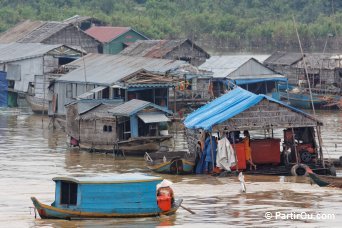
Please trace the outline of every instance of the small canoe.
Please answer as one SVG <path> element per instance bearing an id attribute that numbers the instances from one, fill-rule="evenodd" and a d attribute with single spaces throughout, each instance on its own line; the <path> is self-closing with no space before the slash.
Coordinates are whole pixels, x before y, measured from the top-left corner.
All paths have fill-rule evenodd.
<path id="1" fill-rule="evenodd" d="M 174 214 L 181 205 L 183 199 L 177 199 L 166 201 L 163 198 L 163 207 L 159 207 L 159 199 L 157 196 L 157 186 L 162 180 L 161 178 L 139 174 L 120 174 L 109 177 L 58 177 L 52 179 L 56 182 L 55 201 L 50 205 L 44 204 L 38 201 L 35 197 L 31 197 L 34 206 L 42 219 L 66 219 L 68 220 L 75 219 L 129 217 L 147 217 Z"/>
<path id="2" fill-rule="evenodd" d="M 170 151 L 161 149 L 157 152 L 151 153 L 146 152 L 144 157 L 146 164 L 147 168 L 153 171 L 158 173 L 171 174 L 189 174 L 193 173 L 194 168 L 195 164 L 196 155 L 187 151 Z"/>
<path id="3" fill-rule="evenodd" d="M 307 168 L 307 171 L 308 175 L 312 181 L 321 187 L 333 187 L 342 188 L 342 178 L 333 176 L 328 176 L 318 175 L 314 173 L 313 172 L 310 168 Z"/>

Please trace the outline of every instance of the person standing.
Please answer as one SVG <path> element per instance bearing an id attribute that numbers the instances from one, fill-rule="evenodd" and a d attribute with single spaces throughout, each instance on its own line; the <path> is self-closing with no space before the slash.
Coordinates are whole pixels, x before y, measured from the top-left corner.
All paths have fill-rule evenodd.
<path id="1" fill-rule="evenodd" d="M 256 165 L 253 163 L 251 154 L 250 139 L 250 135 L 248 131 L 246 129 L 243 133 L 245 138 L 244 138 L 242 142 L 244 143 L 245 153 L 246 157 L 246 161 L 250 164 L 250 170 L 252 170 L 252 166 L 256 171 Z"/>

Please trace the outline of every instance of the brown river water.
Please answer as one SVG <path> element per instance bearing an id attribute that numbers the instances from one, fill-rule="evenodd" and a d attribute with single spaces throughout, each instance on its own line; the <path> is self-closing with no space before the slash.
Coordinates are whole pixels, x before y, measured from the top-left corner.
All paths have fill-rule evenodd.
<path id="1" fill-rule="evenodd" d="M 204 175 L 174 176 L 162 175 L 174 182 L 173 188 L 177 196 L 184 199 L 183 205 L 193 210 L 196 214 L 191 214 L 187 211 L 180 208 L 175 215 L 152 218 L 126 219 L 107 219 L 70 221 L 56 220 L 41 220 L 39 216 L 35 219 L 30 197 L 34 196 L 44 203 L 50 204 L 54 198 L 54 183 L 51 179 L 56 176 L 109 174 L 133 172 L 150 173 L 144 166 L 143 158 L 129 156 L 126 160 L 116 159 L 110 154 L 96 153 L 68 149 L 66 145 L 66 134 L 60 129 L 53 130 L 48 128 L 49 118 L 36 115 L 32 115 L 17 109 L 0 109 L 0 227 L 152 227 L 161 226 L 196 227 L 286 227 L 290 226 L 303 227 L 341 227 L 342 219 L 342 190 L 333 188 L 321 188 L 315 185 L 311 185 L 309 180 L 305 177 L 261 176 L 245 176 L 247 189 L 247 193 L 240 193 L 240 184 L 236 177 L 215 177 Z M 325 157 L 337 158 L 342 155 L 342 111 L 327 111 L 316 113 L 325 124 L 322 130 Z M 271 219 L 265 219 L 265 212 L 273 213 Z M 342 177 L 342 173 L 338 169 L 338 175 Z"/>

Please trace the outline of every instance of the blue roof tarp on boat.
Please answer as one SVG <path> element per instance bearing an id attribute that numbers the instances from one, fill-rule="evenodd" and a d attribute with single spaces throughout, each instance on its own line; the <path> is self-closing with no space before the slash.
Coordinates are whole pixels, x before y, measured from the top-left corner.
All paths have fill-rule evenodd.
<path id="1" fill-rule="evenodd" d="M 202 129 L 207 131 L 211 130 L 213 126 L 221 123 L 243 112 L 253 106 L 259 103 L 261 100 L 266 99 L 275 102 L 313 119 L 313 117 L 306 113 L 300 110 L 262 94 L 257 95 L 241 88 L 237 87 L 228 93 L 220 97 L 205 105 L 188 115 L 184 122 L 186 127 L 192 129 Z"/>

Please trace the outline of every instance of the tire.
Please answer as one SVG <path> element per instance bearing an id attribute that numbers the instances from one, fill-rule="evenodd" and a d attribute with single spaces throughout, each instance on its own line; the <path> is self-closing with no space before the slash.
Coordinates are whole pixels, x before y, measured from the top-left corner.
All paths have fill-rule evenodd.
<path id="1" fill-rule="evenodd" d="M 306 170 L 306 169 L 308 166 L 304 164 L 300 164 L 302 163 L 294 165 L 291 169 L 291 175 L 294 176 L 307 176 L 308 174 Z"/>
<path id="2" fill-rule="evenodd" d="M 303 150 L 305 151 L 301 151 L 300 153 L 300 157 L 302 162 L 307 163 L 311 162 L 312 158 L 311 154 L 307 151 Z"/>

